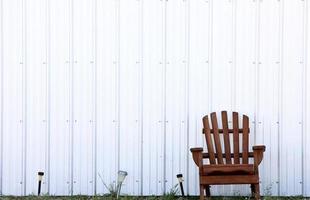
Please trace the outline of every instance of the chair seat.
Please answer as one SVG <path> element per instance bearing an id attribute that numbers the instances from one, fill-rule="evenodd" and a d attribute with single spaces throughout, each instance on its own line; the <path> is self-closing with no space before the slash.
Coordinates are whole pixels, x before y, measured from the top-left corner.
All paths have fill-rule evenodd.
<path id="1" fill-rule="evenodd" d="M 254 173 L 254 165 L 252 164 L 215 164 L 211 165 L 204 165 L 203 168 L 203 175 L 253 175 Z"/>

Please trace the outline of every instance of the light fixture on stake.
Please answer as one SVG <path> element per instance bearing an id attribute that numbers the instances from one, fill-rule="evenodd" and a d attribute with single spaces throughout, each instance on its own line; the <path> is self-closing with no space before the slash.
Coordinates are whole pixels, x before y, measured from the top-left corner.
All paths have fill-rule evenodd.
<path id="1" fill-rule="evenodd" d="M 45 172 L 38 172 L 38 196 L 40 196 L 41 190 L 41 184 L 44 173 Z"/>
<path id="2" fill-rule="evenodd" d="M 181 191 L 182 197 L 184 197 L 184 194 L 183 183 L 181 182 L 185 181 L 183 179 L 183 175 L 181 174 L 177 174 L 177 178 L 179 182 L 180 189 Z"/>
<path id="3" fill-rule="evenodd" d="M 118 171 L 117 186 L 117 200 L 119 197 L 120 193 L 122 184 L 128 174 L 126 171 Z"/>

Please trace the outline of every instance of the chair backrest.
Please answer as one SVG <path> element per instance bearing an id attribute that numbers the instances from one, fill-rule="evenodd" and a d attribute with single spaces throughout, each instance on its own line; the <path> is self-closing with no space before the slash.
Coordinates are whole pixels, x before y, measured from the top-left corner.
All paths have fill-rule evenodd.
<path id="1" fill-rule="evenodd" d="M 209 123 L 209 119 L 208 115 L 203 118 L 203 132 L 205 135 L 207 146 L 210 164 L 236 164 L 240 164 L 240 157 L 242 157 L 242 164 L 249 164 L 249 131 L 250 133 L 249 124 L 249 119 L 247 115 L 243 115 L 242 122 L 242 127 L 239 127 L 239 115 L 236 111 L 232 113 L 232 120 L 233 127 L 229 129 L 227 111 L 221 111 L 222 123 L 222 129 L 219 128 L 216 112 L 210 113 L 212 129 Z M 233 153 L 231 153 L 230 138 L 229 134 L 233 134 Z M 239 134 L 242 134 L 242 149 L 239 153 L 240 143 L 239 138 Z M 221 138 L 223 138 L 223 142 L 224 152 L 222 148 Z M 219 136 L 223 133 L 223 137 Z M 224 163 L 224 157 L 226 162 Z"/>

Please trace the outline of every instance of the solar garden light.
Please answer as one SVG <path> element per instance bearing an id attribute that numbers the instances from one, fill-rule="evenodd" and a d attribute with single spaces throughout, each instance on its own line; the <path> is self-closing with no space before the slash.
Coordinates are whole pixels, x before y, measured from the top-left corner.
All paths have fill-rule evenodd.
<path id="1" fill-rule="evenodd" d="M 41 190 L 41 184 L 44 173 L 45 172 L 38 172 L 38 196 L 40 196 Z"/>
<path id="2" fill-rule="evenodd" d="M 183 183 L 181 182 L 185 181 L 183 179 L 183 175 L 181 174 L 177 174 L 177 178 L 179 182 L 180 189 L 181 191 L 182 197 L 184 197 L 184 194 Z"/>
<path id="3" fill-rule="evenodd" d="M 117 186 L 117 200 L 119 197 L 120 193 L 122 184 L 128 174 L 126 171 L 118 171 Z"/>

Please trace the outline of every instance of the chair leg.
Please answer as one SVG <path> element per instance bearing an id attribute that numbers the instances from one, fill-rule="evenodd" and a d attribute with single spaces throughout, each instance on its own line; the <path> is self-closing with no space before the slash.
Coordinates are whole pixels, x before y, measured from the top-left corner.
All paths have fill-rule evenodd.
<path id="1" fill-rule="evenodd" d="M 253 198 L 255 195 L 255 189 L 254 184 L 251 184 L 250 189 L 251 187 L 251 194 Z"/>
<path id="2" fill-rule="evenodd" d="M 259 183 L 257 184 L 255 184 L 254 187 L 255 192 L 254 197 L 255 200 L 260 200 L 260 194 Z"/>
<path id="3" fill-rule="evenodd" d="M 204 200 L 204 186 L 202 185 L 200 185 L 200 200 Z"/>
<path id="4" fill-rule="evenodd" d="M 205 188 L 206 195 L 206 199 L 208 200 L 212 199 L 210 197 L 211 194 L 210 193 L 210 185 L 206 185 Z"/>
<path id="5" fill-rule="evenodd" d="M 206 196 L 209 197 L 210 197 L 210 185 L 206 185 L 205 188 Z"/>

